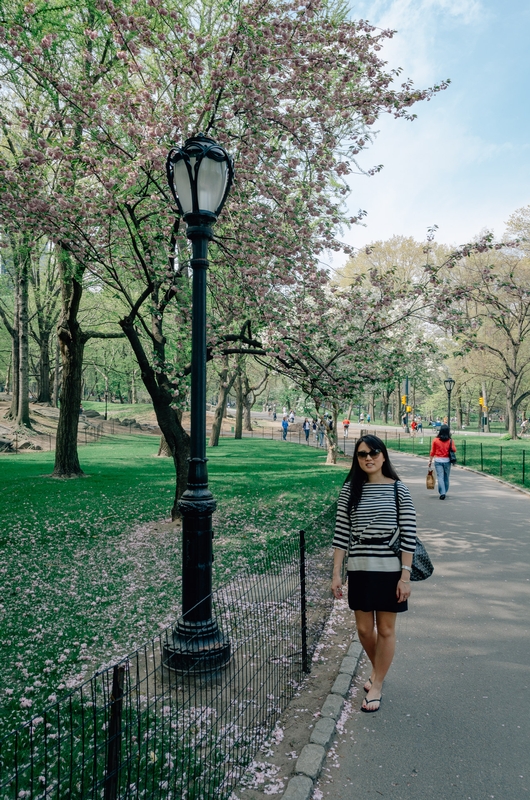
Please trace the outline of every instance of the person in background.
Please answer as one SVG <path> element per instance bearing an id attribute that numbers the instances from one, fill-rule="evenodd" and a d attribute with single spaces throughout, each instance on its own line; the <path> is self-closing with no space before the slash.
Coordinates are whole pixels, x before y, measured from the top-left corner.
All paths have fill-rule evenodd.
<path id="1" fill-rule="evenodd" d="M 306 443 L 307 441 L 308 443 L 311 426 L 311 423 L 310 423 L 308 418 L 306 417 L 302 426 L 302 427 L 304 431 Z"/>
<path id="2" fill-rule="evenodd" d="M 282 425 L 282 436 L 283 440 L 287 440 L 287 436 L 288 428 L 289 424 L 286 416 L 284 416 L 282 420 L 281 427 Z"/>
<path id="3" fill-rule="evenodd" d="M 350 420 L 348 418 L 344 419 L 342 423 L 343 427 L 344 435 L 345 438 L 348 438 L 348 432 L 350 424 Z"/>
<path id="4" fill-rule="evenodd" d="M 318 425 L 318 439 L 319 447 L 323 446 L 326 429 L 326 427 L 323 419 L 321 418 Z"/>
<path id="5" fill-rule="evenodd" d="M 361 411 L 359 415 L 359 423 L 362 424 L 364 423 L 364 412 Z"/>
<path id="6" fill-rule="evenodd" d="M 450 451 L 456 453 L 456 448 L 451 438 L 449 426 L 445 424 L 442 424 L 436 437 L 433 439 L 430 454 L 429 467 L 431 467 L 434 459 L 434 465 L 437 477 L 439 497 L 444 501 L 449 489 L 451 464 L 449 455 Z"/>
<path id="7" fill-rule="evenodd" d="M 370 424 L 371 420 L 371 416 L 369 412 L 367 414 L 366 421 L 368 425 Z"/>

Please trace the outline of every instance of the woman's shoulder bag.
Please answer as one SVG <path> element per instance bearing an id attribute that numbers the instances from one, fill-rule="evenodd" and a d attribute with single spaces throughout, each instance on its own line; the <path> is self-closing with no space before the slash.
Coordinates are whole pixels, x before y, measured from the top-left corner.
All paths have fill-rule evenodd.
<path id="1" fill-rule="evenodd" d="M 411 581 L 419 581 L 424 580 L 431 576 L 434 570 L 432 562 L 424 546 L 419 537 L 416 537 L 416 548 L 413 557 L 410 578 Z M 397 480 L 394 483 L 394 495 L 396 507 L 396 517 L 397 525 L 396 532 L 389 543 L 389 546 L 397 557 L 401 559 L 401 553 L 399 527 L 399 498 L 397 484 Z"/>

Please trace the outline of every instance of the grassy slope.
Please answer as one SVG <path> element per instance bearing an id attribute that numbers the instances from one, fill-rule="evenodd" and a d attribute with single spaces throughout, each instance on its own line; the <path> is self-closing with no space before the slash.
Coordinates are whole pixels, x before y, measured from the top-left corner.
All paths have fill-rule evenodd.
<path id="1" fill-rule="evenodd" d="M 53 693 L 63 691 L 76 678 L 130 650 L 178 616 L 180 592 L 180 531 L 170 524 L 150 525 L 151 520 L 167 520 L 174 489 L 173 462 L 155 458 L 158 438 L 127 435 L 80 449 L 81 462 L 89 477 L 73 481 L 58 481 L 45 477 L 53 467 L 53 453 L 30 453 L 0 457 L 0 592 L 0 672 L 3 681 L 0 696 L 1 733 L 42 708 Z M 275 539 L 292 535 L 335 500 L 347 468 L 324 466 L 325 452 L 260 439 L 238 441 L 222 440 L 219 448 L 208 451 L 211 488 L 220 506 L 214 519 L 215 583 L 224 582 Z"/>

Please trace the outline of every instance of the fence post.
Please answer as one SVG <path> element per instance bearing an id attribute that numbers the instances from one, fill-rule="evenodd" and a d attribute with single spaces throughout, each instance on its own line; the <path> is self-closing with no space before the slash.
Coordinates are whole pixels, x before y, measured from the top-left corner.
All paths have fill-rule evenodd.
<path id="1" fill-rule="evenodd" d="M 525 450 L 523 450 L 522 453 L 522 483 L 524 487 L 525 481 Z"/>
<path id="2" fill-rule="evenodd" d="M 502 460 L 502 445 L 500 448 L 500 452 L 499 471 L 499 476 L 502 477 L 502 467 L 503 469 Z"/>
<path id="3" fill-rule="evenodd" d="M 480 451 L 481 465 L 481 469 L 482 473 L 484 471 L 483 464 L 483 445 L 481 441 L 480 444 Z"/>
<path id="4" fill-rule="evenodd" d="M 116 664 L 113 669 L 113 675 L 110 714 L 107 742 L 107 761 L 106 776 L 104 786 L 104 800 L 116 800 L 118 793 L 118 782 L 121 757 L 122 716 L 123 706 L 123 691 L 125 666 Z"/>
<path id="5" fill-rule="evenodd" d="M 305 553 L 305 531 L 300 529 L 299 536 L 299 555 L 301 606 L 301 629 L 302 651 L 302 669 L 305 674 L 310 672 L 308 661 L 307 640 L 307 627 L 306 604 L 306 576 Z"/>
<path id="6" fill-rule="evenodd" d="M 400 451 L 400 433 L 398 433 L 398 451 Z"/>
<path id="7" fill-rule="evenodd" d="M 467 443 L 465 439 L 464 438 L 463 445 L 463 466 L 467 465 L 466 464 L 466 445 Z"/>

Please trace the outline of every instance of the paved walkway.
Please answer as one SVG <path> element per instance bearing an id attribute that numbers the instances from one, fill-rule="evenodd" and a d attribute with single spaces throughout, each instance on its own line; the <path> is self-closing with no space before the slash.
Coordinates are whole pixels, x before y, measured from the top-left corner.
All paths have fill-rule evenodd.
<path id="1" fill-rule="evenodd" d="M 435 573 L 426 583 L 414 585 L 408 612 L 399 618 L 397 656 L 385 683 L 381 710 L 372 716 L 359 712 L 362 690 L 354 700 L 356 709 L 333 747 L 317 786 L 316 796 L 336 800 L 373 800 L 386 797 L 395 800 L 490 800 L 519 800 L 530 796 L 530 497 L 487 478 L 457 468 L 452 471 L 450 493 L 445 501 L 425 489 L 426 460 L 392 452 L 391 457 L 401 476 L 411 489 L 418 512 L 420 532 L 435 562 Z M 370 674 L 366 666 L 358 682 Z"/>

